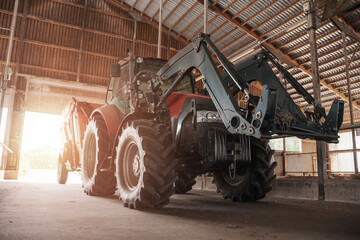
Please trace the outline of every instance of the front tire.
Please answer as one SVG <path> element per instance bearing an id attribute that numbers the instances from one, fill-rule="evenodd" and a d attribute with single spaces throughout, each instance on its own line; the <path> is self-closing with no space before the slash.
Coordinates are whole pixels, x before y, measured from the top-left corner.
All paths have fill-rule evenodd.
<path id="1" fill-rule="evenodd" d="M 116 173 L 117 185 L 119 192 L 119 196 L 122 200 L 125 207 L 140 209 L 145 208 L 160 208 L 168 203 L 170 196 L 174 194 L 174 183 L 176 178 L 175 169 L 177 162 L 174 151 L 174 146 L 171 133 L 165 125 L 161 123 L 139 120 L 134 121 L 123 130 L 119 138 L 115 163 L 116 167 Z"/>
<path id="2" fill-rule="evenodd" d="M 217 191 L 223 195 L 224 199 L 230 198 L 234 201 L 240 201 L 244 202 L 251 201 L 255 201 L 265 197 L 266 193 L 272 189 L 271 183 L 276 177 L 274 170 L 277 164 L 272 158 L 274 151 L 271 150 L 267 142 L 257 139 L 251 137 L 251 158 L 252 156 L 251 164 L 244 168 L 236 171 L 235 176 L 231 177 L 228 168 L 220 170 L 214 171 L 214 181 L 217 187 Z"/>
<path id="3" fill-rule="evenodd" d="M 89 195 L 101 196 L 114 195 L 116 188 L 116 181 L 114 176 L 111 172 L 107 171 L 101 171 L 100 167 L 102 161 L 107 161 L 108 150 L 109 140 L 105 123 L 101 116 L 94 116 L 89 122 L 86 129 L 84 136 L 84 145 L 82 153 L 82 164 L 81 162 L 82 176 L 84 192 Z"/>

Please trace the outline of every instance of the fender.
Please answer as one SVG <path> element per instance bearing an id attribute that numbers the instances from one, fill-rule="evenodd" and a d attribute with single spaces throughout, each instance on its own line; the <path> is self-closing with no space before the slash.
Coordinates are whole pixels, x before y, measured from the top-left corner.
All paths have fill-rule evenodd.
<path id="1" fill-rule="evenodd" d="M 123 117 L 123 116 L 117 107 L 113 104 L 108 104 L 110 105 L 105 105 L 94 110 L 90 117 L 92 117 L 97 114 L 100 114 L 104 120 L 106 125 L 109 138 L 109 147 L 110 145 L 111 147 L 114 142 L 119 126 Z"/>

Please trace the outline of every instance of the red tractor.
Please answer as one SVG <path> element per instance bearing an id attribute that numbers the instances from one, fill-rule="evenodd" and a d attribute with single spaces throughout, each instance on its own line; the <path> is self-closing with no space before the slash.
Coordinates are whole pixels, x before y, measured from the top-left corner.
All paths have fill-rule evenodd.
<path id="1" fill-rule="evenodd" d="M 83 144 L 84 134 L 88 120 L 93 110 L 101 106 L 100 104 L 89 103 L 84 101 L 78 101 L 74 98 L 72 98 L 63 111 L 63 120 L 61 128 L 61 133 L 63 142 L 63 146 L 60 151 L 58 159 L 57 178 L 59 184 L 65 184 L 67 180 L 68 176 L 68 171 L 80 170 L 81 166 L 81 162 L 80 160 Z"/>
<path id="2" fill-rule="evenodd" d="M 169 61 L 159 59 L 136 57 L 130 54 L 129 58 L 111 66 L 111 78 L 107 93 L 107 104 L 94 110 L 85 132 L 81 166 L 84 191 L 90 195 L 112 195 L 117 188 L 125 207 L 136 208 L 156 208 L 164 206 L 174 192 L 185 193 L 191 189 L 197 174 L 212 172 L 216 186 L 224 198 L 229 198 L 235 201 L 253 201 L 263 198 L 271 189 L 271 183 L 275 179 L 274 170 L 276 166 L 268 142 L 274 135 L 287 135 L 320 140 L 334 143 L 338 142 L 338 131 L 342 123 L 344 105 L 342 101 L 335 100 L 327 116 L 324 109 L 315 105 L 313 97 L 265 50 L 235 66 L 224 57 L 206 34 L 200 34 L 198 39 L 183 49 Z M 269 62 L 273 64 L 288 82 L 314 107 L 314 111 L 303 112 L 293 101 L 270 67 Z M 194 72 L 201 72 L 206 91 L 199 91 L 204 94 L 195 94 Z M 261 95 L 257 96 L 249 91 L 249 84 L 257 81 L 262 87 Z M 221 75 L 212 57 L 213 53 L 216 57 L 226 73 Z M 244 100 L 241 105 L 234 98 L 240 93 Z"/>

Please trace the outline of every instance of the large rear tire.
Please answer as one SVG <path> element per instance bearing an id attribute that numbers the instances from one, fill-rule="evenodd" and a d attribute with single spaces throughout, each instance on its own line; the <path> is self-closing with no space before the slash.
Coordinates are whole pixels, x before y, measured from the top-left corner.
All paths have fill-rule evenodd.
<path id="1" fill-rule="evenodd" d="M 179 194 L 183 194 L 191 190 L 193 185 L 195 185 L 196 181 L 195 179 L 196 179 L 197 174 L 189 172 L 182 172 L 182 171 L 177 173 L 178 177 L 176 181 L 175 182 L 175 193 Z"/>
<path id="2" fill-rule="evenodd" d="M 265 196 L 272 188 L 271 182 L 276 178 L 274 171 L 277 164 L 273 159 L 273 152 L 270 148 L 267 142 L 257 139 L 251 137 L 251 164 L 244 168 L 236 171 L 235 176 L 231 177 L 228 168 L 216 171 L 214 171 L 214 181 L 217 187 L 217 191 L 223 195 L 224 199 L 230 198 L 234 201 L 255 201 L 265 197 Z"/>
<path id="3" fill-rule="evenodd" d="M 110 195 L 114 195 L 116 188 L 116 180 L 113 174 L 109 171 L 101 171 L 100 166 L 101 162 L 107 160 L 108 151 L 109 139 L 105 123 L 101 116 L 94 116 L 89 122 L 86 129 L 84 137 L 84 145 L 81 158 L 82 162 L 81 166 L 82 172 L 82 176 L 84 192 L 89 195 L 103 196 Z"/>
<path id="4" fill-rule="evenodd" d="M 68 174 L 68 170 L 66 168 L 65 164 L 62 159 L 61 155 L 60 154 L 58 158 L 57 173 L 57 180 L 59 184 L 65 184 L 67 182 Z"/>
<path id="5" fill-rule="evenodd" d="M 115 163 L 116 167 L 116 173 L 117 185 L 119 192 L 119 196 L 122 200 L 125 207 L 140 209 L 147 208 L 160 208 L 168 203 L 170 196 L 174 194 L 174 184 L 176 177 L 175 168 L 177 161 L 174 151 L 174 146 L 171 132 L 163 123 L 152 122 L 141 120 L 136 120 L 122 130 L 121 136 L 119 138 Z"/>

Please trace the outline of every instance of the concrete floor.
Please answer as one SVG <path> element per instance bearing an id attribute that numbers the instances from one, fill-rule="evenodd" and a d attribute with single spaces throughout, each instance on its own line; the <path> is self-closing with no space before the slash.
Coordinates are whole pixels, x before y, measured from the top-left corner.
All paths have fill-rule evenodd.
<path id="1" fill-rule="evenodd" d="M 224 200 L 214 192 L 194 190 L 187 194 L 173 196 L 169 205 L 162 209 L 143 212 L 124 208 L 121 201 L 115 196 L 109 198 L 91 197 L 84 194 L 80 183 L 72 183 L 64 185 L 59 185 L 54 182 L 45 183 L 13 181 L 0 181 L 0 239 L 149 239 L 212 239 L 216 240 L 235 239 L 360 239 L 360 205 L 345 203 L 323 202 L 304 200 L 293 200 L 277 198 L 268 198 L 255 203 L 234 203 L 228 200 Z"/>

